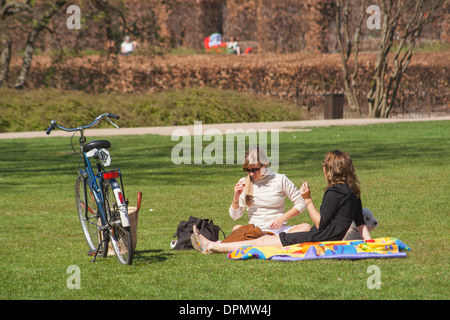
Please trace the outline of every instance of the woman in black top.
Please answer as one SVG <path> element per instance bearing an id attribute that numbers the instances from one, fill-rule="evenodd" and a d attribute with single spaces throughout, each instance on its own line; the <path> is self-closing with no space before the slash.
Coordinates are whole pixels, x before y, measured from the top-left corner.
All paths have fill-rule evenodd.
<path id="1" fill-rule="evenodd" d="M 195 242 L 194 247 L 203 253 L 222 252 L 229 252 L 248 245 L 281 247 L 299 243 L 325 241 L 342 240 L 354 220 L 365 241 L 371 239 L 362 215 L 362 207 L 360 196 L 359 182 L 355 173 L 353 163 L 349 155 L 341 151 L 335 150 L 327 153 L 322 165 L 325 179 L 327 184 L 320 209 L 320 212 L 316 209 L 311 198 L 309 186 L 306 182 L 303 183 L 300 192 L 306 203 L 309 214 L 314 225 L 308 227 L 304 227 L 302 232 L 283 233 L 273 236 L 269 235 L 253 240 L 225 243 L 213 242 L 198 234 L 198 230 L 194 227 Z"/>

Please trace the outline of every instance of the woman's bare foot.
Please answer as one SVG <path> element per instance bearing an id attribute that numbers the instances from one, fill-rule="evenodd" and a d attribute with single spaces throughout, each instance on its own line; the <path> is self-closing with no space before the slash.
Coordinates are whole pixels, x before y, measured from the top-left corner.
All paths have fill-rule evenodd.
<path id="1" fill-rule="evenodd" d="M 193 243 L 193 247 L 197 250 L 204 254 L 209 254 L 212 252 L 211 251 L 207 249 L 207 243 L 209 240 L 203 236 L 199 234 L 198 228 L 197 228 L 195 224 L 193 227 L 193 239 L 191 236 L 191 242 Z"/>
<path id="2" fill-rule="evenodd" d="M 213 241 L 211 241 L 202 235 L 200 234 L 198 238 L 199 242 L 200 242 L 200 246 L 204 248 L 204 250 L 202 250 L 202 253 L 208 253 L 206 254 L 212 253 L 214 252 L 213 247 Z"/>

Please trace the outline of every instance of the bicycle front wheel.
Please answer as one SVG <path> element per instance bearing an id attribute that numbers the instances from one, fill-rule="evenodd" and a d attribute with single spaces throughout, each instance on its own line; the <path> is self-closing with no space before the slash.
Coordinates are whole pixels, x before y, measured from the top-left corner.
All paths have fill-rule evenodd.
<path id="1" fill-rule="evenodd" d="M 104 181 L 103 187 L 105 200 L 105 209 L 110 228 L 109 230 L 110 234 L 110 241 L 119 262 L 123 264 L 131 265 L 133 260 L 133 253 L 131 232 L 129 227 L 122 226 L 121 220 L 120 209 L 121 203 L 115 198 L 114 189 L 108 181 Z M 115 188 L 120 191 L 119 187 Z"/>
<path id="2" fill-rule="evenodd" d="M 78 176 L 76 181 L 75 192 L 78 215 L 82 230 L 88 244 L 89 251 L 95 252 L 99 249 L 99 253 L 102 257 L 106 257 L 107 253 L 107 247 L 108 243 L 104 240 L 106 235 L 102 225 L 100 217 L 94 197 L 93 193 L 87 184 L 87 179 L 80 176 Z"/>

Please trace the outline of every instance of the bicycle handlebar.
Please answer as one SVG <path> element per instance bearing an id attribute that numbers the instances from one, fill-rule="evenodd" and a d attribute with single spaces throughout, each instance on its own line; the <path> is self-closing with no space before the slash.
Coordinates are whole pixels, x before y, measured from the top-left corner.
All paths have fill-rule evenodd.
<path id="1" fill-rule="evenodd" d="M 111 118 L 117 119 L 121 118 L 117 115 L 113 115 L 115 114 L 108 113 L 107 116 Z"/>
<path id="2" fill-rule="evenodd" d="M 118 128 L 119 128 L 117 125 L 112 122 L 109 118 L 117 119 L 121 118 L 117 115 L 116 115 L 109 113 L 105 113 L 101 115 L 100 115 L 94 119 L 94 120 L 91 124 L 75 128 L 73 128 L 69 129 L 57 124 L 55 120 L 51 120 L 51 124 L 47 129 L 45 134 L 49 135 L 51 131 L 57 127 L 63 130 L 68 132 L 81 131 L 94 126 L 98 123 L 103 116 L 106 116 L 107 120 L 112 124 Z"/>

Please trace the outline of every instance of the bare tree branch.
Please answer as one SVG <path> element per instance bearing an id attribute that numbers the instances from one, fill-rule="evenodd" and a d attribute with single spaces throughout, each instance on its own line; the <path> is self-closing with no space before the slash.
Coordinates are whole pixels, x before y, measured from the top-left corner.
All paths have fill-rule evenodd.
<path id="1" fill-rule="evenodd" d="M 11 1 L 4 3 L 4 1 L 1 1 L 0 6 L 0 20 L 4 19 L 7 15 L 12 15 L 13 13 L 17 13 L 21 11 L 25 11 L 27 10 L 33 13 L 33 9 L 28 5 L 29 1 L 23 2 L 15 1 Z"/>
<path id="2" fill-rule="evenodd" d="M 361 115 L 360 105 L 357 96 L 357 84 L 356 79 L 359 68 L 358 62 L 359 44 L 362 25 L 364 20 L 367 0 L 364 0 L 362 4 L 361 14 L 354 37 L 354 45 L 355 49 L 353 71 L 351 75 L 349 75 L 348 61 L 352 53 L 353 44 L 350 38 L 349 23 L 349 11 L 348 9 L 349 1 L 347 0 L 343 4 L 342 0 L 337 0 L 336 3 L 337 8 L 336 15 L 337 43 L 338 42 L 342 64 L 344 86 L 344 90 L 346 94 L 347 100 L 351 109 Z M 340 32 L 341 26 L 343 26 L 343 30 L 345 37 L 345 43 Z"/>
<path id="3" fill-rule="evenodd" d="M 395 104 L 403 75 L 409 65 L 413 55 L 414 49 L 419 40 L 426 25 L 438 18 L 437 12 L 442 4 L 442 1 L 431 0 L 426 2 L 422 0 L 382 0 L 380 3 L 381 19 L 380 42 L 377 53 L 373 77 L 373 83 L 367 95 L 368 111 L 368 117 L 388 117 Z M 357 98 L 358 90 L 357 82 L 359 46 L 359 40 L 365 15 L 366 0 L 361 0 L 362 12 L 355 30 L 353 43 L 350 38 L 349 13 L 349 0 L 336 0 L 336 8 L 337 42 L 339 47 L 342 64 L 343 85 L 351 110 L 360 111 L 360 106 Z M 353 71 L 350 75 L 349 69 L 349 58 L 354 53 Z M 395 44 L 395 52 L 390 53 Z M 399 29 L 403 32 L 400 36 Z"/>

